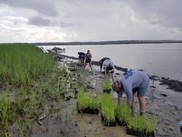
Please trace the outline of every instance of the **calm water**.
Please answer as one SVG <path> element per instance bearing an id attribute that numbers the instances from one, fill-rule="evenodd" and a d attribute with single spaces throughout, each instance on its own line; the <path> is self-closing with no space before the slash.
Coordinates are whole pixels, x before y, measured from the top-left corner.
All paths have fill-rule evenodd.
<path id="1" fill-rule="evenodd" d="M 172 79 L 178 80 L 182 81 L 182 75 L 181 71 L 182 67 L 182 44 L 131 44 L 127 45 L 86 45 L 78 46 L 80 45 L 68 46 L 57 46 L 55 47 L 65 48 L 66 50 L 65 55 L 68 55 L 78 57 L 78 52 L 85 52 L 89 49 L 91 51 L 93 58 L 93 60 L 98 61 L 103 57 L 109 57 L 113 60 L 114 64 L 123 67 L 134 69 L 142 69 L 147 72 L 161 76 L 169 77 Z M 44 46 L 45 49 L 51 49 L 55 46 Z"/>

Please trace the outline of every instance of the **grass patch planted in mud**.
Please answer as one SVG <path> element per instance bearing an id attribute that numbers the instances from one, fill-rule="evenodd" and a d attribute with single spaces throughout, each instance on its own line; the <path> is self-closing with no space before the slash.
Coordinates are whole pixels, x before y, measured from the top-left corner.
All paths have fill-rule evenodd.
<path id="1" fill-rule="evenodd" d="M 83 88 L 79 88 L 81 89 L 78 91 L 78 112 L 85 113 L 98 114 L 100 106 L 100 103 L 97 97 L 94 97 L 88 94 L 88 92 L 85 92 Z"/>
<path id="2" fill-rule="evenodd" d="M 62 69 L 58 69 L 56 62 L 51 54 L 43 53 L 43 51 L 37 47 L 33 45 L 27 44 L 1 44 L 0 47 L 0 91 L 1 95 L 0 102 L 0 136 L 12 136 L 14 135 L 22 137 L 31 135 L 32 129 L 32 123 L 38 122 L 36 123 L 42 124 L 40 120 L 42 114 L 46 114 L 46 118 L 47 117 L 52 114 L 53 111 L 59 114 L 61 110 L 60 107 L 60 95 L 65 86 L 62 82 L 62 78 L 66 72 Z M 12 89 L 11 91 L 8 89 Z"/>

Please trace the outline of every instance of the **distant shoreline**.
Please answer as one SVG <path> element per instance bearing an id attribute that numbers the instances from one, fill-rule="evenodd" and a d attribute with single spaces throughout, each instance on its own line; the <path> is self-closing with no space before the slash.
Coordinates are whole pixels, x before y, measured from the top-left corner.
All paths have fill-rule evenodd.
<path id="1" fill-rule="evenodd" d="M 48 45 L 46 46 L 55 45 L 105 45 L 120 44 L 160 44 L 175 43 L 182 43 L 182 40 L 117 40 L 115 41 L 104 41 L 88 42 L 43 42 L 31 43 L 33 44 L 41 46 L 45 46 Z"/>

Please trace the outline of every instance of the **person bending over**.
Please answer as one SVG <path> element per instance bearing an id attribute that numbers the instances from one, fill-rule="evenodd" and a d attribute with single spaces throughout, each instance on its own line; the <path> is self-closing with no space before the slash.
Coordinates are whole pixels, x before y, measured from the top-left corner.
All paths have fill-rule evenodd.
<path id="1" fill-rule="evenodd" d="M 145 72 L 133 70 L 134 71 L 128 71 L 126 72 L 118 78 L 118 80 L 113 83 L 112 86 L 113 90 L 117 92 L 118 94 L 118 103 L 122 102 L 121 101 L 122 96 L 123 92 L 125 93 L 127 97 L 127 101 L 128 105 L 132 110 L 133 108 L 134 100 L 134 96 L 137 91 L 137 96 L 139 101 L 140 109 L 140 115 L 143 115 L 144 111 L 145 113 L 146 105 L 145 99 L 144 97 L 147 91 L 149 84 L 149 77 Z"/>
<path id="2" fill-rule="evenodd" d="M 106 78 L 108 76 L 109 77 L 111 73 L 112 81 L 113 83 L 114 81 L 114 68 L 115 70 L 113 62 L 112 63 L 111 59 L 107 59 L 103 61 L 102 65 L 104 70 L 105 76 Z"/>
<path id="3" fill-rule="evenodd" d="M 108 59 L 111 59 L 107 57 L 105 57 L 103 58 L 99 61 L 100 69 L 100 73 L 102 70 L 103 62 Z"/>
<path id="4" fill-rule="evenodd" d="M 79 58 L 79 62 L 81 66 L 84 66 L 85 55 L 86 54 L 82 52 L 78 52 L 79 57 L 77 58 Z"/>

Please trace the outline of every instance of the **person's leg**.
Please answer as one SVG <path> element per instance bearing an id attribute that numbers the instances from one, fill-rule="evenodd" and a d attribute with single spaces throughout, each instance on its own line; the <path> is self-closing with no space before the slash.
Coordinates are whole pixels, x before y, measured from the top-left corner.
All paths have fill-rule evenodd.
<path id="1" fill-rule="evenodd" d="M 134 115 L 134 107 L 135 99 L 135 95 L 136 91 L 133 90 L 133 94 L 132 98 L 131 109 L 130 107 L 131 111 L 131 114 Z"/>
<path id="2" fill-rule="evenodd" d="M 135 100 L 135 94 L 133 94 L 132 99 L 132 108 L 134 106 Z"/>
<path id="3" fill-rule="evenodd" d="M 112 81 L 112 82 L 116 81 L 114 79 L 114 73 L 111 73 Z"/>
<path id="4" fill-rule="evenodd" d="M 146 106 L 145 97 L 143 96 L 144 97 L 140 97 L 138 96 L 139 103 L 140 107 L 140 114 L 144 113 L 145 111 Z"/>
<path id="5" fill-rule="evenodd" d="M 86 67 L 87 63 L 88 62 L 84 62 L 84 69 Z"/>
<path id="6" fill-rule="evenodd" d="M 149 80 L 147 77 L 143 82 L 141 86 L 138 90 L 138 97 L 140 108 L 140 115 L 144 115 L 142 114 L 144 113 L 146 108 L 146 104 L 145 97 L 144 97 L 148 89 L 149 81 Z"/>
<path id="7" fill-rule="evenodd" d="M 93 63 L 89 62 L 90 69 L 92 70 L 92 64 Z"/>
<path id="8" fill-rule="evenodd" d="M 109 79 L 111 74 L 110 74 L 108 66 L 106 70 L 106 75 L 107 79 Z"/>

